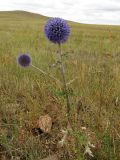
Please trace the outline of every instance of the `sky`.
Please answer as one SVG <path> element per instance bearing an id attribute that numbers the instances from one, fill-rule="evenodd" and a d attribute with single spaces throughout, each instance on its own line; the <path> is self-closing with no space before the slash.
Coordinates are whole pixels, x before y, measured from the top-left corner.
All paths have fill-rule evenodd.
<path id="1" fill-rule="evenodd" d="M 82 23 L 95 24 L 109 24 L 120 25 L 120 0 L 1 0 L 0 3 L 0 11 L 20 10 L 29 11 L 34 13 L 38 13 L 46 16 L 55 17 L 59 17 L 69 20 Z"/>

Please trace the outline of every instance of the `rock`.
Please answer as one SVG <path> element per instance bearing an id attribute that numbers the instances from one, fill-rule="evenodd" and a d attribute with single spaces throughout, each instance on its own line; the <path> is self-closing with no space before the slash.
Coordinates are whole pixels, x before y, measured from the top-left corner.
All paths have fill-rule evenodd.
<path id="1" fill-rule="evenodd" d="M 37 122 L 37 127 L 41 129 L 44 133 L 50 133 L 52 126 L 52 119 L 48 114 L 44 116 L 40 116 L 39 120 Z"/>

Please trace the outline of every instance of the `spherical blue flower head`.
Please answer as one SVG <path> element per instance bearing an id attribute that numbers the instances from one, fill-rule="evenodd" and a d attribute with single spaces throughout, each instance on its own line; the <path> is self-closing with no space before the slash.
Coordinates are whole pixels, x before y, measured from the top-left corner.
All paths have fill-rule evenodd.
<path id="1" fill-rule="evenodd" d="M 45 33 L 48 39 L 54 43 L 60 44 L 66 42 L 70 34 L 70 28 L 66 21 L 64 19 L 58 18 L 50 18 L 52 19 L 48 20 L 47 24 L 45 26 Z"/>
<path id="2" fill-rule="evenodd" d="M 31 57 L 30 56 L 26 54 L 23 54 L 19 56 L 18 59 L 18 63 L 23 67 L 28 67 L 30 65 L 31 61 Z"/>

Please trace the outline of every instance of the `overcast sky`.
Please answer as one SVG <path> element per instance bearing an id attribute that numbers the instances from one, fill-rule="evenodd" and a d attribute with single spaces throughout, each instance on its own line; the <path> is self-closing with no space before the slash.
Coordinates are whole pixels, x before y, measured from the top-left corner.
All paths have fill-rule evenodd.
<path id="1" fill-rule="evenodd" d="M 53 17 L 58 17 L 65 18 L 65 19 L 79 22 L 83 23 L 100 24 L 116 24 L 120 25 L 120 0 L 1 0 L 0 3 L 0 11 L 13 10 L 23 10 L 37 13 L 48 16 Z"/>

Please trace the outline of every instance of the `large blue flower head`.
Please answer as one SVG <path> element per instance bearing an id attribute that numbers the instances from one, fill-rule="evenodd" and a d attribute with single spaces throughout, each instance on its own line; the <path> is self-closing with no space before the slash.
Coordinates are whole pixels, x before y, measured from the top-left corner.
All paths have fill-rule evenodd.
<path id="1" fill-rule="evenodd" d="M 58 18 L 51 18 L 51 20 L 50 18 L 45 26 L 45 33 L 48 39 L 54 43 L 60 44 L 66 42 L 70 34 L 70 28 L 66 21 L 64 19 Z"/>
<path id="2" fill-rule="evenodd" d="M 21 54 L 18 58 L 18 63 L 23 67 L 28 67 L 30 65 L 31 61 L 31 57 L 27 54 Z"/>

